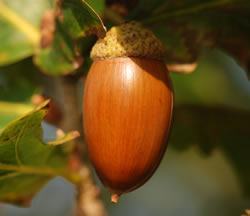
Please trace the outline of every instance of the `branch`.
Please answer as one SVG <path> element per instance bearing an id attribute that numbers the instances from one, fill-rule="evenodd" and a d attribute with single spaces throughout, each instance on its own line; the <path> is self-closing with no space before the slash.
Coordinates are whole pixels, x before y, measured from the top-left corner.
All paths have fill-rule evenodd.
<path id="1" fill-rule="evenodd" d="M 75 216 L 106 216 L 107 214 L 103 204 L 99 196 L 99 191 L 94 183 L 88 167 L 83 163 L 83 157 L 85 150 L 83 143 L 83 139 L 78 139 L 75 144 L 70 158 L 70 167 L 72 171 L 77 171 L 81 179 L 77 185 L 77 191 L 78 193 L 76 203 L 76 209 Z M 61 83 L 64 100 L 63 99 L 64 107 L 64 121 L 62 126 L 64 130 L 75 130 L 82 131 L 81 116 L 81 105 L 79 104 L 77 87 L 78 79 L 73 76 L 69 76 L 61 78 Z"/>
<path id="2" fill-rule="evenodd" d="M 80 173 L 79 173 L 82 179 L 81 184 L 79 184 L 78 189 L 78 193 L 76 207 L 76 216 L 84 216 L 82 215 L 89 216 L 107 216 L 107 214 L 103 204 L 100 198 L 100 192 L 93 182 L 89 169 L 87 166 L 81 166 Z"/>

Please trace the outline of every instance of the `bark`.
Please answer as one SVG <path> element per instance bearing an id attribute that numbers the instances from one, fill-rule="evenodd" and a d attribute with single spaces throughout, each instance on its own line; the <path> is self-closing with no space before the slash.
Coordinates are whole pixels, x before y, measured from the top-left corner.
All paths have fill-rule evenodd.
<path id="1" fill-rule="evenodd" d="M 59 103 L 63 113 L 63 119 L 60 126 L 65 132 L 75 130 L 79 131 L 81 133 L 81 137 L 74 141 L 72 145 L 72 152 L 70 156 L 69 163 L 69 167 L 74 171 L 78 173 L 81 179 L 78 185 L 76 185 L 76 189 L 77 193 L 74 214 L 74 216 L 107 216 L 106 210 L 100 197 L 100 192 L 95 184 L 88 165 L 89 164 L 87 155 L 85 149 L 84 141 L 82 131 L 82 105 L 80 101 L 81 94 L 79 94 L 79 81 L 78 77 L 70 75 L 72 76 L 67 76 L 58 78 L 54 78 L 43 76 L 44 82 L 43 86 L 45 94 L 55 99 Z"/>

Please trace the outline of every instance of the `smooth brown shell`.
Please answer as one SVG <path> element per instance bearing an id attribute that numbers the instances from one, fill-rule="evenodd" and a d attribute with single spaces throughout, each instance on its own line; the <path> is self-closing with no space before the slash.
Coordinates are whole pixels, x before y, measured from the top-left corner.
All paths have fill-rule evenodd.
<path id="1" fill-rule="evenodd" d="M 84 97 L 84 105 L 83 116 L 85 133 L 89 154 L 97 173 L 101 180 L 113 193 L 120 194 L 133 190 L 145 183 L 152 175 L 159 164 L 165 151 L 172 118 L 173 98 L 173 94 L 170 81 L 167 70 L 163 62 L 156 60 L 141 58 L 122 57 L 102 60 L 95 60 L 91 67 L 85 84 Z"/>

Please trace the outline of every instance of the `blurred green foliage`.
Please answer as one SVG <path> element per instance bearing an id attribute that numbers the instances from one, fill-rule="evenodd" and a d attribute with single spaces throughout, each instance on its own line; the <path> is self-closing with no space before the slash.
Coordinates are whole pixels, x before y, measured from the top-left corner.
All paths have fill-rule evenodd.
<path id="1" fill-rule="evenodd" d="M 46 114 L 46 104 L 44 104 L 28 114 L 17 119 L 10 124 L 1 132 L 0 137 L 0 182 L 1 186 L 0 193 L 0 200 L 4 202 L 9 202 L 21 205 L 27 205 L 35 193 L 50 179 L 56 176 L 60 175 L 64 176 L 64 169 L 67 159 L 66 155 L 61 146 L 57 147 L 53 145 L 46 145 L 42 140 L 42 133 L 41 122 Z M 64 143 L 63 142 L 60 138 L 60 143 Z"/>
<path id="2" fill-rule="evenodd" d="M 164 44 L 166 48 L 166 62 L 178 64 L 189 63 L 198 63 L 198 68 L 190 75 L 172 74 L 176 94 L 175 117 L 170 144 L 178 150 L 185 150 L 193 146 L 198 146 L 204 156 L 212 155 L 216 148 L 222 150 L 231 163 L 239 177 L 245 194 L 250 196 L 249 147 L 250 134 L 248 130 L 248 123 L 250 119 L 250 90 L 246 75 L 243 73 L 249 71 L 250 59 L 250 2 L 246 0 L 194 0 L 170 1 L 160 0 L 155 1 L 131 0 L 126 1 L 120 0 L 87 0 L 93 9 L 87 4 L 80 0 L 66 0 L 62 1 L 44 0 L 0 0 L 0 62 L 0 128 L 4 127 L 7 122 L 24 113 L 24 109 L 18 109 L 19 105 L 27 108 L 31 95 L 40 89 L 43 79 L 39 70 L 49 75 L 57 76 L 68 74 L 78 74 L 82 75 L 87 71 L 90 64 L 89 54 L 91 47 L 96 40 L 94 35 L 101 36 L 106 32 L 102 22 L 107 26 L 118 24 L 122 21 L 137 20 L 154 31 Z M 7 136 L 11 136 L 14 130 L 23 129 L 25 124 L 20 122 L 12 123 L 12 129 Z M 28 148 L 37 138 L 31 129 L 28 138 L 30 143 L 24 143 L 24 149 Z M 0 199 L 4 200 L 5 192 L 0 191 Z M 42 119 L 34 121 L 38 128 Z M 34 156 L 30 151 L 30 162 Z M 31 118 L 35 114 L 31 114 L 25 118 Z M 8 188 L 8 193 L 15 187 Z M 0 166 L 0 173 L 4 174 Z M 96 11 L 101 15 L 101 20 Z M 17 201 L 19 196 L 15 194 Z M 19 195 L 23 195 L 22 190 Z M 39 137 L 41 132 L 39 128 Z"/>

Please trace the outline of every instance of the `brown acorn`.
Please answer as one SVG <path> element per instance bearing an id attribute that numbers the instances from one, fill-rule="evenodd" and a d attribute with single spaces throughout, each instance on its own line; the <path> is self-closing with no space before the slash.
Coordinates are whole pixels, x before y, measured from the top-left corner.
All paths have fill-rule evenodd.
<path id="1" fill-rule="evenodd" d="M 107 33 L 105 38 L 99 40 L 93 48 L 91 54 L 93 62 L 87 77 L 84 92 L 83 113 L 84 128 L 89 155 L 99 177 L 105 186 L 108 187 L 112 194 L 111 200 L 116 203 L 120 195 L 138 188 L 150 178 L 160 163 L 166 148 L 172 119 L 173 99 L 173 93 L 169 76 L 163 60 L 164 49 L 160 41 L 156 38 L 152 32 L 144 28 L 139 24 L 135 22 L 131 22 L 117 27 L 114 27 Z"/>

